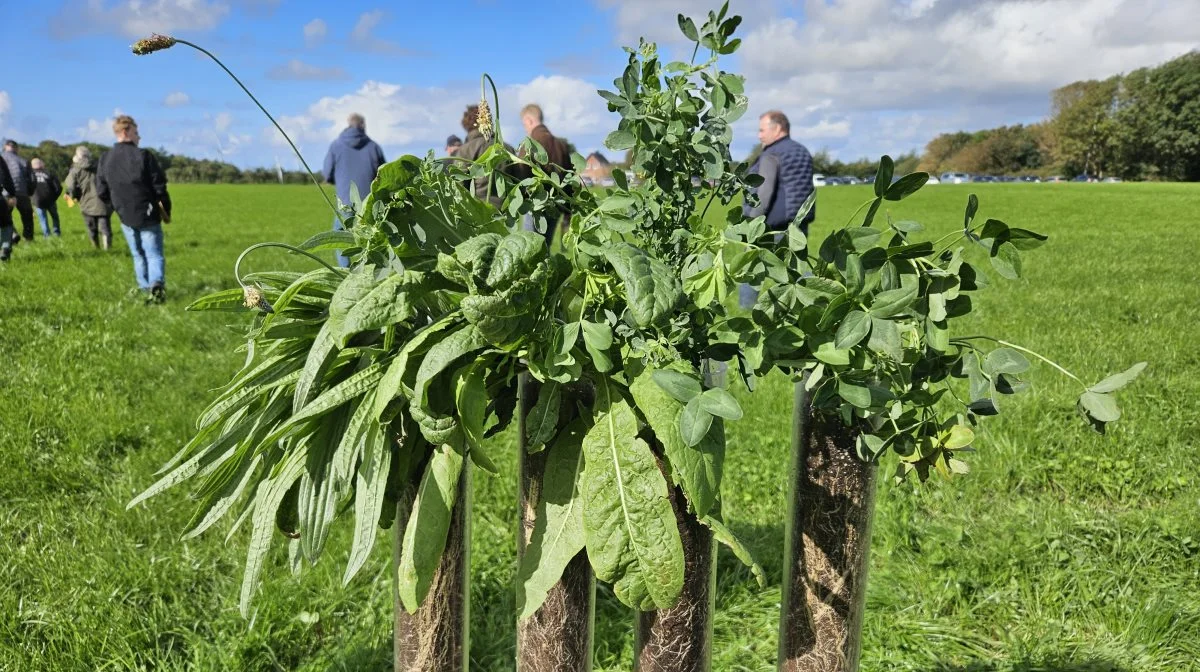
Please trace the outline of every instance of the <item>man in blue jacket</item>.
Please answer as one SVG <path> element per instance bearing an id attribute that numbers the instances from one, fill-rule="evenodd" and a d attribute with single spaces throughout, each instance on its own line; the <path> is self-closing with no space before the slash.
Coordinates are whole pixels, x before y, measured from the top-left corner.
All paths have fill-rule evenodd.
<path id="1" fill-rule="evenodd" d="M 760 115 L 758 136 L 763 150 L 749 171 L 761 176 L 764 182 L 754 191 L 758 201 L 757 206 L 747 202 L 742 208 L 747 219 L 765 215 L 767 230 L 781 232 L 775 236 L 778 241 L 798 214 L 800 208 L 814 191 L 812 158 L 808 148 L 790 138 L 790 122 L 783 112 L 772 110 Z M 740 304 L 744 307 L 751 307 L 758 298 L 751 286 L 743 285 L 739 289 Z M 809 225 L 815 218 L 815 206 L 797 223 L 802 232 L 807 236 Z"/>
<path id="2" fill-rule="evenodd" d="M 355 113 L 349 116 L 347 122 L 348 126 L 331 145 L 324 161 L 323 173 L 326 181 L 335 185 L 340 204 L 352 205 L 351 184 L 355 188 L 360 198 L 365 199 L 378 170 L 386 161 L 380 146 L 368 137 L 365 131 L 365 120 L 362 115 Z M 341 267 L 349 267 L 349 259 L 338 252 L 336 256 Z M 341 221 L 335 217 L 333 227 L 337 230 L 342 229 Z"/>

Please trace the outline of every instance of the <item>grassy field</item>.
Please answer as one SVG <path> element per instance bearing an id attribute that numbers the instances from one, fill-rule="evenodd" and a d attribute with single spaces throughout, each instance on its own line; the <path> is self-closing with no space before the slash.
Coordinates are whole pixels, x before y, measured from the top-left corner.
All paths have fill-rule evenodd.
<path id="1" fill-rule="evenodd" d="M 1000 671 L 1171 671 L 1200 669 L 1200 513 L 1196 402 L 1200 397 L 1200 272 L 1190 256 L 1200 249 L 1200 185 L 994 185 L 930 186 L 895 212 L 923 222 L 935 236 L 959 226 L 969 189 L 981 196 L 981 214 L 1050 234 L 1051 243 L 1027 256 L 1025 281 L 998 283 L 977 299 L 973 328 L 1032 347 L 1091 381 L 1145 359 L 1151 367 L 1121 395 L 1125 415 L 1105 437 L 1090 432 L 1071 407 L 1077 387 L 1045 365 L 1034 365 L 1034 391 L 1010 401 L 969 458 L 973 473 L 953 482 L 880 484 L 865 629 L 863 670 Z M 244 534 L 224 543 L 222 529 L 188 542 L 177 541 L 191 510 L 185 492 L 171 492 L 127 512 L 124 505 L 187 438 L 195 415 L 240 363 L 238 326 L 229 315 L 190 314 L 181 309 L 200 294 L 233 286 L 232 261 L 244 247 L 262 240 L 300 241 L 330 223 L 318 194 L 305 187 L 175 186 L 177 215 L 166 236 L 169 302 L 152 307 L 126 295 L 133 282 L 124 243 L 108 255 L 89 248 L 77 210 L 66 210 L 63 240 L 20 245 L 0 274 L 0 670 L 389 670 L 391 613 L 387 545 L 382 543 L 350 587 L 339 585 L 349 544 L 345 525 L 335 534 L 321 563 L 293 579 L 282 544 L 275 545 L 253 619 L 242 620 L 236 606 L 245 548 Z M 771 378 L 730 433 L 723 511 L 766 568 L 770 584 L 762 590 L 730 555 L 720 551 L 714 670 L 774 670 L 791 394 L 783 378 Z M 473 669 L 512 670 L 515 478 L 475 477 L 471 616 Z M 597 610 L 596 669 L 629 670 L 632 650 L 631 617 L 602 586 Z M 822 189 L 816 236 L 841 223 L 869 193 L 863 186 Z M 247 268 L 306 265 L 280 252 L 262 251 Z M 504 435 L 503 466 L 513 473 L 512 436 Z"/>

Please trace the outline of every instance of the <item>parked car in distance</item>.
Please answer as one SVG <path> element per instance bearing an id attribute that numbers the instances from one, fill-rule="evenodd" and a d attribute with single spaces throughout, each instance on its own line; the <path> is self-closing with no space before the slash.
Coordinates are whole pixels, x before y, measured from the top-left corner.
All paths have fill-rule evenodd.
<path id="1" fill-rule="evenodd" d="M 1120 177 L 1112 176 L 1102 178 L 1101 182 L 1108 183 L 1120 183 L 1124 181 Z"/>
<path id="2" fill-rule="evenodd" d="M 1067 181 L 1065 177 L 1061 176 L 1051 176 L 1042 181 L 1044 182 L 1049 183 L 1059 183 Z"/>
<path id="3" fill-rule="evenodd" d="M 998 181 L 996 177 L 988 175 L 975 175 L 970 178 L 970 182 L 975 183 L 983 183 L 996 182 Z"/>
<path id="4" fill-rule="evenodd" d="M 836 186 L 845 184 L 842 178 L 837 176 L 827 176 L 825 179 L 826 186 Z"/>
<path id="5" fill-rule="evenodd" d="M 875 175 L 873 174 L 867 176 L 862 179 L 862 184 L 867 184 L 869 185 L 874 183 L 875 179 Z"/>
<path id="6" fill-rule="evenodd" d="M 1041 181 L 1037 176 L 1033 175 L 1023 175 L 1018 178 L 1018 181 L 1022 182 L 1031 183 L 1035 183 Z"/>
<path id="7" fill-rule="evenodd" d="M 935 175 L 929 174 L 926 184 L 940 184 L 940 179 Z"/>
<path id="8" fill-rule="evenodd" d="M 972 181 L 969 174 L 961 172 L 944 172 L 940 178 L 941 182 L 952 184 L 960 184 Z"/>
<path id="9" fill-rule="evenodd" d="M 819 187 L 826 186 L 826 178 L 823 174 L 815 173 L 813 175 L 813 187 Z"/>
<path id="10" fill-rule="evenodd" d="M 1086 174 L 1081 174 L 1072 179 L 1073 182 L 1091 182 L 1095 179 Z"/>
<path id="11" fill-rule="evenodd" d="M 840 176 L 839 178 L 842 184 L 847 185 L 854 185 L 861 184 L 861 180 L 856 177 L 852 176 Z"/>

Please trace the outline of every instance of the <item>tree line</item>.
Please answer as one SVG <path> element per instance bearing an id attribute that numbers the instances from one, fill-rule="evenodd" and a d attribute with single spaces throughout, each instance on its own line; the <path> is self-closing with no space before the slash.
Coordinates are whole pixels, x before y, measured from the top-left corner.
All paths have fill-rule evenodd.
<path id="1" fill-rule="evenodd" d="M 945 171 L 991 174 L 1012 174 L 1117 176 L 1129 180 L 1200 181 L 1200 51 L 1193 51 L 1168 62 L 1101 80 L 1076 81 L 1051 92 L 1051 115 L 1041 123 L 942 134 L 929 141 L 918 169 L 936 174 Z"/>
<path id="2" fill-rule="evenodd" d="M 245 184 L 276 183 L 280 181 L 280 171 L 284 183 L 308 183 L 309 179 L 306 173 L 299 171 L 278 170 L 265 167 L 242 169 L 230 163 L 206 159 L 197 159 L 183 155 L 170 153 L 163 149 L 148 148 L 155 156 L 166 173 L 169 181 L 175 183 L 240 183 Z M 21 153 L 26 159 L 40 158 L 50 173 L 61 179 L 65 178 L 71 166 L 76 148 L 81 145 L 87 146 L 91 151 L 93 157 L 97 158 L 109 149 L 108 145 L 86 142 L 63 145 L 51 140 L 45 140 L 35 146 L 29 145 L 22 146 Z"/>

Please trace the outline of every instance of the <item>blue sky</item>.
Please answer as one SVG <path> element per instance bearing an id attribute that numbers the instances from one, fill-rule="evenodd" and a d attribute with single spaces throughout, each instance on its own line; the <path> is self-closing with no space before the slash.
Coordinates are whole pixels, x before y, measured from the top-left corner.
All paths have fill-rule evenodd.
<path id="1" fill-rule="evenodd" d="M 147 57 L 133 57 L 127 45 L 150 32 L 163 32 L 203 44 L 226 62 L 290 131 L 310 163 L 316 164 L 350 112 L 360 112 L 389 157 L 439 149 L 448 133 L 459 133 L 462 108 L 478 96 L 478 74 L 486 69 L 500 86 L 505 128 L 510 137 L 520 137 L 515 113 L 526 101 L 543 104 L 550 128 L 586 151 L 598 148 L 615 121 L 593 91 L 610 84 L 625 62 L 620 46 L 645 35 L 668 51 L 679 46 L 674 14 L 700 15 L 714 4 L 695 0 L 599 0 L 568 2 L 480 0 L 445 0 L 438 3 L 281 0 L 69 0 L 24 4 L 20 13 L 4 12 L 7 54 L 31 54 L 19 67 L 12 57 L 0 82 L 0 134 L 24 141 L 111 141 L 110 119 L 119 111 L 136 117 L 145 143 L 198 157 L 219 158 L 241 165 L 299 166 L 277 132 L 217 67 L 183 46 Z M 754 144 L 754 113 L 780 107 L 790 116 L 796 140 L 846 159 L 918 149 L 939 132 L 1036 121 L 1048 113 L 1049 90 L 1062 84 L 1156 64 L 1200 46 L 1200 2 L 1151 0 L 733 0 L 732 11 L 743 15 L 743 50 L 724 67 L 746 75 L 751 114 L 735 128 L 734 156 Z"/>

